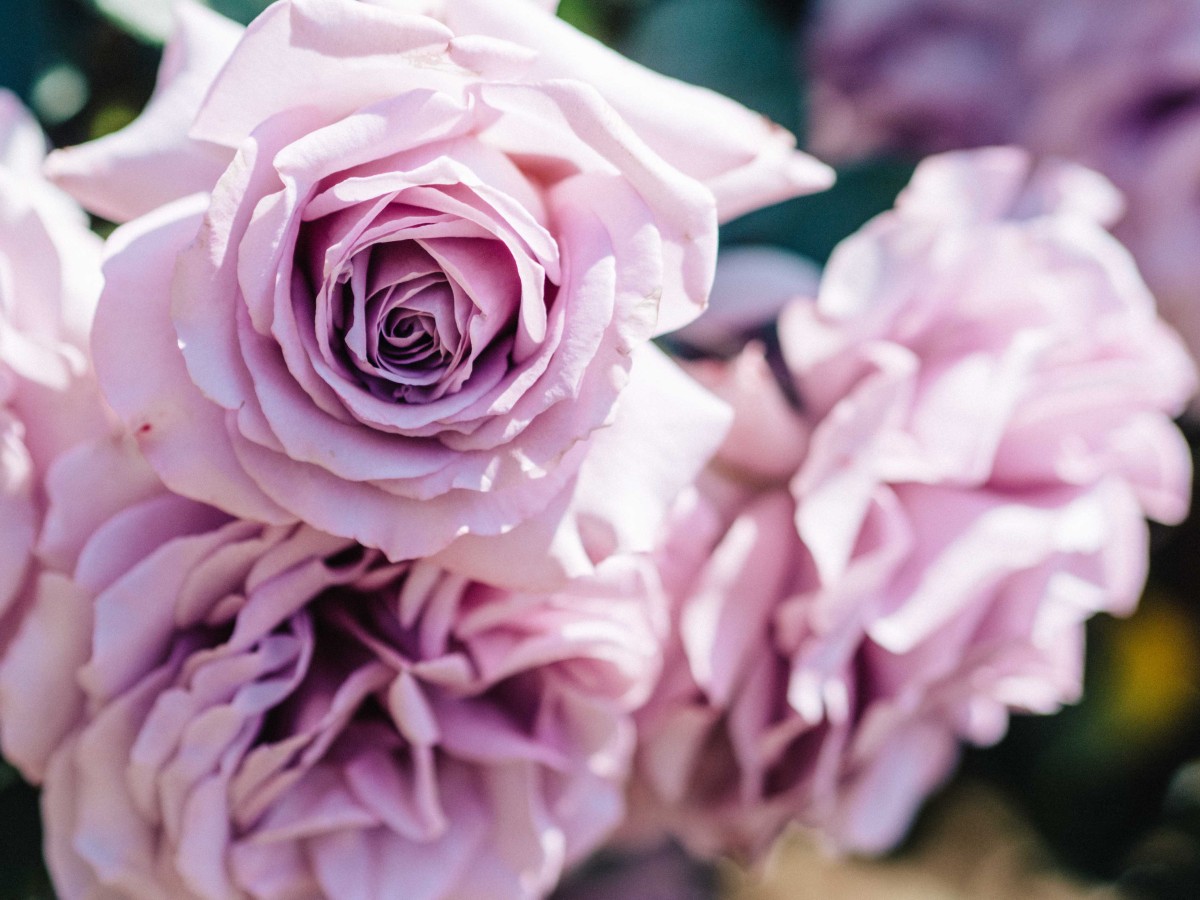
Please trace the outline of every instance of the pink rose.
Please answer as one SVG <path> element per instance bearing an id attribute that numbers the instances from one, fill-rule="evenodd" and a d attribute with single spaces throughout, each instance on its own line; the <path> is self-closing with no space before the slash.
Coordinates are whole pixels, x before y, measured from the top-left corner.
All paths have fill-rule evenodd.
<path id="1" fill-rule="evenodd" d="M 61 458 L 52 471 L 49 532 L 65 568 L 41 575 L 36 602 L 0 671 L 3 723 L 13 757 L 31 777 L 43 776 L 48 861 L 60 896 L 180 897 L 533 898 L 547 894 L 567 866 L 594 848 L 623 815 L 623 786 L 633 746 L 632 708 L 644 700 L 659 667 L 662 602 L 648 561 L 624 557 L 604 562 L 597 575 L 553 594 L 515 593 L 451 573 L 427 560 L 388 563 L 381 552 L 301 526 L 248 522 L 162 490 L 127 438 L 84 445 Z M 94 495 L 78 489 L 100 477 L 106 489 Z"/>
<path id="2" fill-rule="evenodd" d="M 989 744 L 1004 734 L 1010 710 L 1049 712 L 1077 698 L 1081 682 L 1083 621 L 1095 612 L 1129 613 L 1146 577 L 1146 516 L 1169 524 L 1184 518 L 1189 494 L 1190 456 L 1172 421 L 1194 386 L 1194 373 L 1180 342 L 1161 322 L 1127 252 L 1103 230 L 1118 201 L 1109 184 L 1090 171 L 1052 161 L 1035 168 L 1021 151 L 1002 149 L 938 156 L 923 163 L 896 205 L 835 249 L 814 300 L 799 294 L 780 322 L 780 341 L 798 406 L 791 412 L 762 351 L 752 346 L 733 363 L 700 365 L 694 372 L 736 408 L 731 435 L 690 503 L 681 507 L 662 555 L 664 578 L 677 602 L 675 636 L 662 683 L 640 717 L 639 778 L 633 794 L 641 827 L 666 826 L 702 852 L 761 849 L 791 819 L 820 829 L 841 848 L 884 850 L 901 836 L 922 798 L 950 772 L 961 740 Z"/>
<path id="3" fill-rule="evenodd" d="M 816 153 L 844 160 L 897 151 L 913 155 L 1012 141 L 1037 93 L 1042 73 L 1037 63 L 1037 26 L 1043 24 L 1050 5 L 1032 0 L 888 0 L 866 4 L 852 0 L 826 0 L 812 24 L 805 49 L 811 67 L 810 142 Z"/>
<path id="4" fill-rule="evenodd" d="M 1102 172 L 1124 193 L 1129 207 L 1113 231 L 1132 252 L 1166 319 L 1184 338 L 1194 359 L 1200 359 L 1200 277 L 1192 249 L 1200 238 L 1200 205 L 1195 201 L 1200 169 L 1200 3 L 1156 0 L 1131 5 L 1115 0 L 991 3 L 986 0 L 901 0 L 869 5 L 829 0 L 813 29 L 812 145 L 818 152 L 841 158 L 896 151 L 912 155 L 992 143 L 1018 144 L 1038 153 L 1069 158 Z"/>
<path id="5" fill-rule="evenodd" d="M 1200 276 L 1192 248 L 1200 237 L 1200 206 L 1194 199 L 1200 180 L 1200 3 L 1150 2 L 1133 7 L 1114 2 L 1077 2 L 1058 10 L 1061 21 L 1047 24 L 1072 37 L 1056 46 L 1062 71 L 1043 85 L 1038 104 L 1030 111 L 1028 127 L 1017 139 L 1038 151 L 1071 157 L 1106 174 L 1127 196 L 1128 211 L 1113 231 L 1130 248 L 1157 299 L 1164 318 L 1180 331 L 1194 359 L 1200 359 Z M 1194 400 L 1191 411 L 1194 418 L 1200 411 Z"/>
<path id="6" fill-rule="evenodd" d="M 41 130 L 13 96 L 0 91 L 0 652 L 7 642 L 24 606 L 18 599 L 43 506 L 39 483 L 51 458 L 104 422 L 85 354 L 86 335 L 100 284 L 100 240 L 88 231 L 85 217 L 69 198 L 41 178 L 40 169 L 47 148 Z"/>
<path id="7" fill-rule="evenodd" d="M 788 139 L 728 100 L 645 72 L 523 0 L 504 6 L 469 0 L 427 4 L 294 0 L 273 5 L 242 34 L 197 6 L 182 7 L 182 29 L 166 58 L 156 97 L 128 131 L 53 158 L 54 175 L 102 213 L 135 220 L 114 237 L 93 345 L 103 389 L 170 488 L 241 515 L 279 524 L 299 519 L 405 559 L 445 550 L 475 561 L 478 539 L 525 531 L 503 555 L 540 582 L 581 571 L 657 521 L 664 509 L 638 498 L 643 483 L 667 501 L 690 480 L 719 441 L 725 412 L 685 379 L 666 374 L 647 341 L 699 314 L 708 293 L 716 241 L 717 202 L 726 214 L 826 184 L 827 169 L 792 150 Z M 615 416 L 657 422 L 665 408 L 688 427 L 685 436 L 659 426 L 637 435 L 637 451 L 608 432 Z M 580 499 L 590 465 L 614 479 Z M 637 503 L 645 520 L 634 522 L 625 504 Z M 159 377 L 142 377 L 150 356 Z M 570 543 L 576 568 L 559 549 Z"/>

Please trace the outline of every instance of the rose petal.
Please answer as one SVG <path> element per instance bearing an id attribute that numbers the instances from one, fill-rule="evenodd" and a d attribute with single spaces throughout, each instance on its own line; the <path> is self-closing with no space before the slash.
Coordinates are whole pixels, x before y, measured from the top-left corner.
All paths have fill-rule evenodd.
<path id="1" fill-rule="evenodd" d="M 170 287 L 176 256 L 195 236 L 206 197 L 195 197 L 171 204 L 118 230 L 110 240 L 110 258 L 106 268 L 106 289 L 96 317 L 93 342 L 97 374 L 106 397 L 152 465 L 168 486 L 196 493 L 196 498 L 263 521 L 287 521 L 290 517 L 264 495 L 234 458 L 225 426 L 225 412 L 202 395 L 188 375 L 169 316 Z M 140 349 L 136 355 L 128 352 L 131 342 Z M 146 371 L 154 371 L 155 378 L 144 377 Z"/>
<path id="2" fill-rule="evenodd" d="M 722 222 L 778 201 L 827 188 L 833 183 L 833 170 L 795 149 L 795 138 L 788 132 L 722 95 L 659 75 L 628 60 L 529 2 L 511 2 L 502 8 L 485 0 L 455 0 L 444 7 L 443 18 L 457 34 L 487 34 L 540 50 L 527 76 L 532 80 L 572 78 L 594 85 L 658 155 L 686 174 L 703 182 L 716 196 Z M 696 140 L 696 122 L 705 122 L 704 140 Z"/>
<path id="3" fill-rule="evenodd" d="M 91 211 L 117 222 L 127 221 L 190 194 L 210 190 L 233 156 L 228 150 L 188 134 L 211 82 L 229 57 L 243 29 L 193 0 L 183 0 L 176 7 L 177 27 L 166 47 L 155 92 L 143 113 L 131 124 L 117 132 L 82 146 L 53 152 L 46 163 L 47 174 Z"/>

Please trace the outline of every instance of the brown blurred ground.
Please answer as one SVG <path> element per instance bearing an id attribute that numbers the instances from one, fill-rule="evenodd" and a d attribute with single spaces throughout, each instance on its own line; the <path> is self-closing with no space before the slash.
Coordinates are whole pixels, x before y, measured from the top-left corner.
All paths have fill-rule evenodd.
<path id="1" fill-rule="evenodd" d="M 1118 894 L 1112 889 L 1084 885 L 1054 872 L 1052 863 L 1027 824 L 993 791 L 982 786 L 963 784 L 944 797 L 911 847 L 897 858 L 880 861 L 830 858 L 808 835 L 796 831 L 782 839 L 758 874 L 727 866 L 723 871 L 726 900 L 959 900 L 1116 900 Z"/>

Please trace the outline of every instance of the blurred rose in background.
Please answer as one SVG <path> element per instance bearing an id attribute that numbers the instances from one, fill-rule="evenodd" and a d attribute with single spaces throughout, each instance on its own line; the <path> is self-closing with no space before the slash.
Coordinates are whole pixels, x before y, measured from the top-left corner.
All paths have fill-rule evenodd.
<path id="1" fill-rule="evenodd" d="M 1167 319 L 1180 330 L 1194 356 L 1200 356 L 1200 266 L 1194 249 L 1200 241 L 1200 4 L 1190 0 L 1155 0 L 1134 4 L 1111 0 L 988 3 L 984 0 L 828 0 L 820 5 L 807 40 L 811 70 L 811 146 L 826 158 L 839 161 L 893 153 L 913 158 L 935 151 L 992 144 L 1020 144 L 1039 154 L 1061 156 L 1097 168 L 1125 193 L 1128 208 L 1113 231 L 1133 252 Z"/>

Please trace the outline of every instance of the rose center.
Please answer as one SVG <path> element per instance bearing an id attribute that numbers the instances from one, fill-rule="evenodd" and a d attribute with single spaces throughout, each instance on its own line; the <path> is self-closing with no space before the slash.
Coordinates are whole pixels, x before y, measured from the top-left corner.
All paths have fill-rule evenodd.
<path id="1" fill-rule="evenodd" d="M 425 402 L 455 391 L 470 371 L 464 364 L 471 348 L 463 321 L 465 304 L 462 290 L 425 251 L 409 242 L 381 244 L 356 255 L 339 276 L 340 298 L 332 323 L 342 342 L 340 353 L 349 374 L 375 396 L 393 402 Z"/>
<path id="2" fill-rule="evenodd" d="M 379 764 L 392 772 L 384 781 L 399 794 L 372 798 L 364 812 L 386 807 L 404 811 L 405 834 L 434 836 L 443 825 L 438 786 L 439 772 L 455 758 L 463 716 L 484 715 L 486 722 L 508 721 L 513 732 L 529 737 L 537 728 L 540 693 L 535 675 L 519 673 L 485 689 L 477 683 L 470 651 L 446 627 L 446 600 L 469 602 L 472 586 L 457 576 L 385 561 L 377 552 L 331 556 L 326 564 L 345 575 L 347 583 L 327 588 L 265 640 L 287 637 L 309 643 L 309 652 L 301 655 L 291 691 L 267 713 L 248 754 L 279 767 L 275 776 L 262 782 L 259 793 L 248 795 L 238 817 L 244 832 L 305 826 L 306 810 L 293 807 L 272 785 L 293 785 L 288 791 L 322 790 Z"/>

